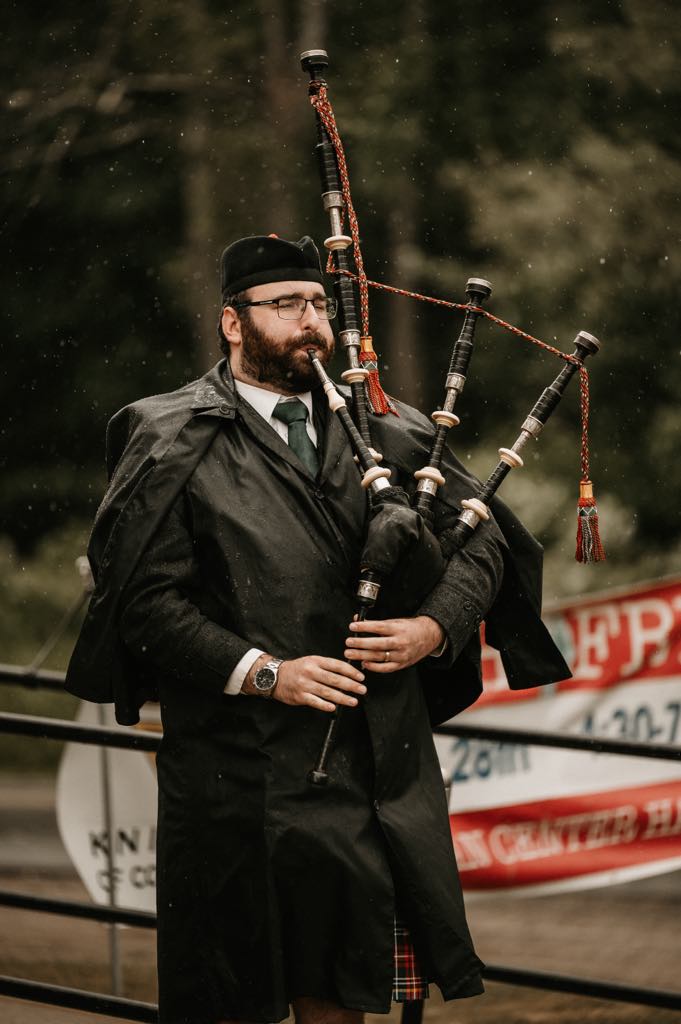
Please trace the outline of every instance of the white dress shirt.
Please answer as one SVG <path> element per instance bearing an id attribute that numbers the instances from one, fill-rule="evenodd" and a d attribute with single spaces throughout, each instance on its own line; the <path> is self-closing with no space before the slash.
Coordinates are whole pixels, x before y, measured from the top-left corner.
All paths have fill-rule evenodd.
<path id="1" fill-rule="evenodd" d="M 279 401 L 289 399 L 294 396 L 285 396 L 257 386 L 245 383 L 235 379 L 235 384 L 238 394 L 288 443 L 288 425 L 271 415 Z M 241 690 L 245 677 L 256 660 L 266 652 L 252 647 L 239 661 L 227 680 L 224 692 L 230 695 L 238 694 Z M 296 395 L 306 406 L 308 410 L 306 425 L 308 434 L 315 445 L 317 444 L 317 434 L 313 421 L 313 408 L 311 391 Z"/>

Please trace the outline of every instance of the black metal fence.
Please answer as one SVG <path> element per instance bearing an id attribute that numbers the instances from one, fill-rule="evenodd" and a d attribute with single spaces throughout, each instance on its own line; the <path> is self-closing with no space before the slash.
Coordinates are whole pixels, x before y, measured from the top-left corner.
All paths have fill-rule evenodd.
<path id="1" fill-rule="evenodd" d="M 486 980 L 538 989 L 681 1011 L 681 992 L 641 987 L 534 970 L 526 970 L 499 965 L 487 965 L 483 973 Z M 434 731 L 441 735 L 669 760 L 681 760 L 681 748 L 600 737 L 457 724 L 441 726 Z M 160 734 L 141 730 L 91 726 L 49 718 L 0 712 L 0 733 L 156 752 L 161 740 Z M 156 1021 L 157 1006 L 123 998 L 0 975 L 0 995 L 137 1021 Z M 17 908 L 145 928 L 156 928 L 156 918 L 154 914 L 86 903 L 47 898 L 0 890 L 0 905 Z M 0 683 L 63 690 L 64 674 L 44 671 L 29 671 L 16 666 L 0 665 Z M 419 1024 L 423 1010 L 423 1003 L 405 1003 L 402 1015 L 403 1024 Z"/>

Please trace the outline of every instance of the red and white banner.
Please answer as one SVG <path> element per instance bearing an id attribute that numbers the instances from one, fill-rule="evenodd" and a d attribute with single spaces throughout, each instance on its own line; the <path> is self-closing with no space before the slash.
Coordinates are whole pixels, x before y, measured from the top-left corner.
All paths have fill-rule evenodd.
<path id="1" fill-rule="evenodd" d="M 438 754 L 451 784 L 450 811 L 453 837 L 463 884 L 468 891 L 504 890 L 522 895 L 608 884 L 681 868 L 681 763 L 458 738 L 437 737 Z M 681 743 L 681 579 L 676 578 L 557 606 L 543 616 L 574 674 L 570 680 L 526 691 L 509 691 L 497 652 L 483 647 L 484 693 L 474 707 L 457 718 L 459 722 L 595 735 L 674 745 Z"/>

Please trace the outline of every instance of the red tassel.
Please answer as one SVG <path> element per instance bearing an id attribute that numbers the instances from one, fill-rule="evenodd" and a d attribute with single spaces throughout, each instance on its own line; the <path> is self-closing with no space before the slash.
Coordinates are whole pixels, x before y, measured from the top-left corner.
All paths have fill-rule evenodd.
<path id="1" fill-rule="evenodd" d="M 378 358 L 372 347 L 372 340 L 370 336 L 362 336 L 361 341 L 361 349 L 359 355 L 359 360 L 364 369 L 368 369 L 369 375 L 366 381 L 367 395 L 370 408 L 373 413 L 380 415 L 385 415 L 389 412 L 399 415 L 382 388 L 379 377 L 378 368 Z"/>
<path id="2" fill-rule="evenodd" d="M 599 532 L 598 512 L 593 494 L 593 488 L 591 480 L 581 480 L 580 485 L 580 495 L 578 503 L 578 520 L 575 558 L 580 563 L 594 563 L 604 560 L 606 556 Z"/>

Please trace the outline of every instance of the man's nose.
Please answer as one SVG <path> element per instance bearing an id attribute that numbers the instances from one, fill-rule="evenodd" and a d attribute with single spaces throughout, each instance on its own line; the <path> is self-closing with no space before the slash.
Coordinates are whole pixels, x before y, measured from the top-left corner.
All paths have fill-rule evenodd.
<path id="1" fill-rule="evenodd" d="M 311 326 L 317 329 L 321 319 L 315 309 L 312 300 L 307 300 L 301 321 L 301 324 Z"/>

